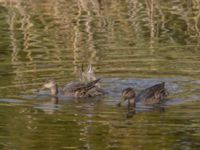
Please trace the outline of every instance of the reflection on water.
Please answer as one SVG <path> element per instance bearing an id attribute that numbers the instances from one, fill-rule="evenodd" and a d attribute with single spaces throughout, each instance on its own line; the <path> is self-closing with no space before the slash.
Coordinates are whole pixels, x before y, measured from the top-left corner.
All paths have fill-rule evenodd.
<path id="1" fill-rule="evenodd" d="M 200 82 L 199 78 L 200 70 L 199 19 L 200 3 L 195 0 L 186 1 L 176 0 L 166 1 L 147 0 L 143 1 L 133 0 L 108 1 L 102 0 L 80 0 L 74 1 L 52 0 L 34 1 L 12 0 L 0 0 L 0 84 L 0 149 L 124 149 L 161 149 L 196 149 L 200 146 L 199 141 L 200 137 L 199 118 Z M 108 95 L 91 99 L 78 100 L 72 98 L 60 97 L 54 100 L 45 93 L 36 92 L 47 78 L 54 78 L 61 87 L 69 81 L 77 80 L 82 65 L 87 66 L 92 63 L 97 76 L 102 78 L 102 87 L 108 91 Z M 127 119 L 127 108 L 126 104 L 119 108 L 115 106 L 120 99 L 122 89 L 131 86 L 138 92 L 143 89 L 164 81 L 170 93 L 168 101 L 158 108 L 138 105 L 134 113 L 130 109 L 131 118 Z"/>

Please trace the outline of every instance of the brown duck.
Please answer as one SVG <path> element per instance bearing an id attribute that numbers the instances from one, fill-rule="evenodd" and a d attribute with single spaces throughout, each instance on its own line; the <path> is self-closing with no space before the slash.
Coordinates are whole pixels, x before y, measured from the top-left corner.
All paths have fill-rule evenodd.
<path id="1" fill-rule="evenodd" d="M 73 82 L 66 85 L 65 86 L 65 87 L 59 90 L 58 87 L 58 86 L 55 80 L 52 79 L 48 81 L 43 85 L 42 89 L 50 89 L 51 95 L 52 96 L 58 96 L 58 94 L 60 94 L 66 96 L 79 98 L 84 97 L 91 97 L 101 95 L 105 94 L 103 93 L 104 91 L 96 86 L 96 85 L 100 80 L 101 79 L 97 79 L 88 83 Z"/>
<path id="2" fill-rule="evenodd" d="M 163 82 L 164 83 L 157 84 L 146 89 L 142 91 L 136 96 L 136 94 L 133 88 L 127 88 L 122 91 L 122 101 L 121 100 L 118 104 L 118 106 L 120 106 L 122 102 L 127 100 L 128 100 L 128 106 L 131 107 L 135 107 L 135 106 L 137 102 L 141 102 L 142 104 L 147 105 L 158 104 L 164 101 L 168 94 L 167 90 L 165 88 L 165 83 Z"/>

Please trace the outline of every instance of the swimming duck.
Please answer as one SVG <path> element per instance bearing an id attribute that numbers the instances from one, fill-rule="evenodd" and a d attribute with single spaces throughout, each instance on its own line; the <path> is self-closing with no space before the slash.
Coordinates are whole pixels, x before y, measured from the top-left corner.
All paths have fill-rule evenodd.
<path id="1" fill-rule="evenodd" d="M 78 82 L 73 82 L 66 85 L 65 86 L 65 87 L 60 90 L 59 91 L 58 86 L 55 80 L 51 79 L 52 80 L 48 80 L 43 86 L 42 89 L 50 89 L 51 93 L 52 94 L 50 95 L 55 97 L 59 95 L 57 94 L 61 94 L 65 96 L 80 98 L 83 97 L 91 97 L 100 95 L 104 94 L 96 86 L 96 85 L 100 80 L 101 79 L 97 79 L 93 81 L 86 83 L 86 84 Z"/>
<path id="2" fill-rule="evenodd" d="M 158 104 L 162 102 L 167 96 L 168 95 L 168 91 L 165 88 L 165 83 L 163 82 L 164 83 L 157 84 L 148 88 L 147 88 L 142 91 L 136 96 L 136 94 L 133 88 L 127 88 L 122 91 L 122 96 L 123 100 L 118 103 L 118 106 L 120 106 L 122 102 L 128 100 L 128 106 L 131 107 L 135 107 L 135 106 L 137 102 L 141 102 L 143 104 L 147 105 Z"/>

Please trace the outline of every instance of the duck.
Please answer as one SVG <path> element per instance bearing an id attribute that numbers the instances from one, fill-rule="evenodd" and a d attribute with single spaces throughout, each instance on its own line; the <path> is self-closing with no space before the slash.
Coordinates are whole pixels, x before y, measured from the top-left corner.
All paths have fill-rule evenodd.
<path id="1" fill-rule="evenodd" d="M 123 101 L 129 100 L 128 101 L 128 107 L 131 108 L 135 108 L 137 102 L 140 102 L 145 105 L 150 105 L 159 104 L 163 102 L 165 102 L 164 101 L 168 95 L 169 94 L 165 87 L 165 82 L 163 82 L 158 84 L 157 84 L 147 88 L 143 90 L 137 95 L 132 87 L 125 88 L 122 92 L 122 99 L 118 104 L 119 107 Z"/>
<path id="2" fill-rule="evenodd" d="M 100 82 L 100 79 L 97 79 L 93 81 L 86 83 L 77 82 L 73 82 L 69 83 L 62 88 L 60 89 L 59 90 L 57 82 L 53 79 L 49 79 L 51 80 L 47 80 L 43 85 L 41 89 L 43 90 L 46 89 L 50 89 L 51 96 L 53 97 L 57 97 L 59 94 L 65 96 L 78 98 L 91 97 L 102 95 L 103 95 L 103 92 L 97 86 L 96 88 L 96 84 Z"/>

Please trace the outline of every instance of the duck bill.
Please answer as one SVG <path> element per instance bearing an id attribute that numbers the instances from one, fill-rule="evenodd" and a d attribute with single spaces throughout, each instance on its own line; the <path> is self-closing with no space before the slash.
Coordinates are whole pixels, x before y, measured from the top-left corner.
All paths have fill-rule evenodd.
<path id="1" fill-rule="evenodd" d="M 47 89 L 44 85 L 41 87 L 40 87 L 39 91 L 41 91 Z"/>

